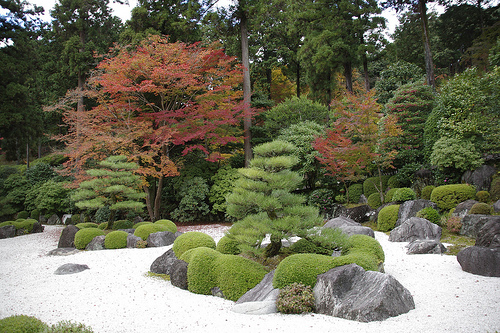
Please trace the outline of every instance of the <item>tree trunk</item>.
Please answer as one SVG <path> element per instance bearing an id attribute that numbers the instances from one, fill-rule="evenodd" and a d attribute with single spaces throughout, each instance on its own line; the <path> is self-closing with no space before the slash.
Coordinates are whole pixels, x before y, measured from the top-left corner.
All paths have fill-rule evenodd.
<path id="1" fill-rule="evenodd" d="M 250 130 L 251 126 L 251 87 L 249 65 L 248 33 L 247 18 L 246 13 L 243 9 L 240 23 L 242 56 L 243 70 L 243 79 L 244 117 L 243 123 L 244 127 L 244 144 L 245 166 L 247 168 L 252 157 L 252 153 L 250 139 L 251 141 L 251 134 Z"/>
<path id="2" fill-rule="evenodd" d="M 366 53 L 363 53 L 363 57 L 362 55 L 363 60 L 363 64 L 364 80 L 365 90 L 368 92 L 370 90 L 370 86 L 368 70 L 368 62 L 367 58 Z"/>
<path id="3" fill-rule="evenodd" d="M 270 244 L 266 246 L 265 251 L 265 257 L 268 258 L 278 255 L 282 245 L 281 240 L 279 237 L 273 235 L 272 234 L 270 238 L 271 242 Z"/>
<path id="4" fill-rule="evenodd" d="M 156 190 L 156 196 L 154 202 L 154 214 L 152 222 L 159 220 L 160 216 L 161 198 L 161 194 L 163 187 L 163 177 L 160 177 Z"/>
<path id="5" fill-rule="evenodd" d="M 145 185 L 144 184 L 143 189 L 146 195 L 146 205 L 150 219 L 153 220 L 154 218 L 153 199 L 152 201 L 150 188 Z"/>
<path id="6" fill-rule="evenodd" d="M 433 63 L 431 50 L 430 43 L 428 27 L 428 21 L 426 11 L 426 0 L 420 0 L 418 4 L 418 10 L 422 26 L 423 41 L 424 47 L 425 62 L 426 70 L 426 83 L 430 86 L 435 90 L 435 79 L 433 67 Z"/>
<path id="7" fill-rule="evenodd" d="M 344 65 L 344 74 L 346 82 L 346 87 L 347 91 L 352 93 L 353 92 L 352 75 L 352 66 L 351 62 L 344 62 L 343 67 Z"/>

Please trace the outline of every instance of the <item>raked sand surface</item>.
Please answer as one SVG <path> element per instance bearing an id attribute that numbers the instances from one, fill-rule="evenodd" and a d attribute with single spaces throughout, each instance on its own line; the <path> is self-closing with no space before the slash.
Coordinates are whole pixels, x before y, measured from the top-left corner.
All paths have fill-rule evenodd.
<path id="1" fill-rule="evenodd" d="M 292 315 L 245 315 L 231 312 L 234 302 L 215 297 L 199 295 L 174 287 L 169 282 L 145 276 L 154 260 L 170 247 L 92 251 L 84 251 L 68 256 L 46 256 L 49 251 L 56 248 L 62 227 L 46 226 L 44 232 L 7 239 L 0 239 L 0 319 L 17 314 L 32 315 L 51 325 L 65 319 L 90 325 L 95 333 L 128 333 L 138 332 L 157 333 L 198 332 L 202 333 L 277 332 L 312 332 L 316 333 L 339 332 L 345 333 L 352 332 L 386 333 L 395 332 L 444 332 L 465 333 L 476 332 L 489 333 L 500 332 L 500 278 L 477 276 L 462 271 L 455 256 L 441 255 L 406 255 L 405 243 L 388 243 L 388 236 L 377 232 L 376 237 L 383 247 L 386 255 L 385 270 L 409 290 L 414 297 L 416 308 L 408 313 L 379 322 L 363 323 L 316 314 Z M 90 269 L 72 275 L 53 275 L 56 269 L 65 263 L 87 264 Z M 196 229 L 212 235 L 216 241 L 221 238 L 227 227 L 201 227 Z"/>

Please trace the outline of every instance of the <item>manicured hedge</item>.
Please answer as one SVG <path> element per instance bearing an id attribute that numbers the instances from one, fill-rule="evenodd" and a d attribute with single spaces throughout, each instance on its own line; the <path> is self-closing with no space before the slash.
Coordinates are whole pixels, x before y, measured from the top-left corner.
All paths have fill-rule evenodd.
<path id="1" fill-rule="evenodd" d="M 493 207 L 485 203 L 481 202 L 477 203 L 475 203 L 471 208 L 469 212 L 469 214 L 474 214 L 491 215 L 493 212 Z"/>
<path id="2" fill-rule="evenodd" d="M 141 226 L 144 225 L 153 224 L 152 222 L 146 221 L 142 221 L 144 222 L 139 222 L 133 225 L 133 228 L 136 229 Z"/>
<path id="3" fill-rule="evenodd" d="M 417 212 L 416 217 L 418 217 L 426 219 L 431 222 L 438 225 L 440 224 L 440 220 L 441 218 L 439 214 L 434 208 L 430 207 L 427 207 Z"/>
<path id="4" fill-rule="evenodd" d="M 170 221 L 170 220 L 163 219 L 157 221 L 153 223 L 155 224 L 159 224 L 164 226 L 167 227 L 167 231 L 174 233 L 175 233 L 178 231 L 177 227 L 174 222 Z"/>
<path id="5" fill-rule="evenodd" d="M 453 208 L 460 203 L 470 199 L 474 199 L 476 194 L 474 186 L 466 184 L 453 184 L 449 185 L 444 185 L 437 187 L 432 191 L 430 200 L 437 204 L 438 207 L 443 210 L 448 210 Z"/>
<path id="6" fill-rule="evenodd" d="M 431 194 L 432 192 L 436 187 L 432 185 L 428 185 L 423 188 L 421 192 L 421 198 L 426 200 L 430 200 Z"/>
<path id="7" fill-rule="evenodd" d="M 167 231 L 167 227 L 159 224 L 148 223 L 150 224 L 145 224 L 140 226 L 135 229 L 134 235 L 140 237 L 144 240 L 147 240 L 148 236 L 152 233 Z"/>
<path id="8" fill-rule="evenodd" d="M 99 236 L 104 235 L 104 231 L 100 229 L 96 228 L 86 228 L 79 230 L 75 235 L 74 243 L 76 248 L 79 249 L 85 249 L 85 248 L 95 237 Z"/>
<path id="9" fill-rule="evenodd" d="M 206 295 L 211 295 L 211 289 L 217 286 L 217 277 L 215 273 L 215 262 L 217 258 L 223 255 L 219 252 L 211 248 L 203 247 L 198 247 L 192 250 L 188 259 L 184 256 L 181 257 L 181 261 L 187 259 L 189 264 L 187 274 L 188 286 L 188 290 L 194 293 Z"/>
<path id="10" fill-rule="evenodd" d="M 324 273 L 334 267 L 333 257 L 324 255 L 307 253 L 309 254 L 295 254 L 287 257 L 280 262 L 275 271 L 273 282 L 273 287 L 280 289 L 293 283 L 301 283 L 307 286 L 315 287 L 317 275 Z"/>
<path id="11" fill-rule="evenodd" d="M 241 251 L 239 248 L 239 242 L 233 238 L 226 235 L 219 240 L 219 241 L 216 246 L 216 250 L 224 254 L 229 254 L 236 255 L 241 253 Z"/>
<path id="12" fill-rule="evenodd" d="M 133 228 L 134 223 L 132 222 L 134 221 L 124 220 L 118 220 L 113 223 L 112 229 L 114 230 L 125 229 L 129 229 Z"/>
<path id="13" fill-rule="evenodd" d="M 385 195 L 384 199 L 384 203 L 388 203 L 393 202 L 393 197 L 394 193 L 400 188 L 390 188 Z"/>
<path id="14" fill-rule="evenodd" d="M 377 223 L 377 227 L 379 231 L 388 231 L 393 229 L 397 221 L 399 209 L 400 205 L 391 205 L 385 207 L 381 209 L 378 215 Z"/>
<path id="15" fill-rule="evenodd" d="M 362 252 L 373 255 L 379 263 L 383 263 L 385 260 L 385 255 L 382 247 L 378 241 L 374 238 L 366 235 L 353 235 L 348 239 L 345 247 L 342 252 L 343 255 L 345 255 Z"/>
<path id="16" fill-rule="evenodd" d="M 394 193 L 392 196 L 392 201 L 394 201 L 400 203 L 411 200 L 415 200 L 416 198 L 416 194 L 412 189 L 407 187 L 402 187 L 404 188 L 398 188 Z"/>
<path id="17" fill-rule="evenodd" d="M 22 315 L 15 315 L 13 316 L 7 317 L 0 320 L 0 332 L 11 333 L 37 333 L 44 332 L 44 330 L 48 329 L 48 325 L 36 318 L 32 316 Z"/>
<path id="18" fill-rule="evenodd" d="M 94 223 L 90 222 L 86 222 L 84 223 L 79 223 L 75 225 L 76 227 L 80 229 L 89 228 L 98 228 L 99 226 L 99 224 Z"/>
<path id="19" fill-rule="evenodd" d="M 206 234 L 201 232 L 191 231 L 192 232 L 187 232 L 181 235 L 175 239 L 172 249 L 177 257 L 180 258 L 184 252 L 191 249 L 199 247 L 207 247 L 216 250 L 216 244 L 213 238 Z"/>
<path id="20" fill-rule="evenodd" d="M 105 248 L 108 249 L 115 249 L 126 248 L 127 246 L 127 241 L 128 233 L 124 231 L 116 230 L 118 231 L 113 231 L 107 234 L 105 238 Z"/>
<path id="21" fill-rule="evenodd" d="M 363 194 L 363 185 L 361 184 L 354 184 L 350 186 L 349 186 L 348 190 L 349 198 L 349 202 L 354 203 L 358 203 L 362 194 Z"/>
<path id="22" fill-rule="evenodd" d="M 382 202 L 381 201 L 380 195 L 377 191 L 377 193 L 372 193 L 368 198 L 367 202 L 368 204 L 371 208 L 376 210 L 377 209 L 381 206 Z"/>

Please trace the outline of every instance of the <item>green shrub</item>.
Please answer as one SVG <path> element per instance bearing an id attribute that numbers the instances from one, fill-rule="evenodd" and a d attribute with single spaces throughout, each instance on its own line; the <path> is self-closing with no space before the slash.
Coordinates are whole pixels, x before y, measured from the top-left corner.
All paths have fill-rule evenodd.
<path id="1" fill-rule="evenodd" d="M 500 176 L 496 176 L 498 177 L 493 178 L 490 186 L 490 194 L 491 200 L 496 201 L 500 199 Z"/>
<path id="2" fill-rule="evenodd" d="M 134 224 L 133 221 L 127 220 L 119 220 L 114 222 L 112 228 L 113 230 L 126 229 L 130 229 L 132 228 Z"/>
<path id="3" fill-rule="evenodd" d="M 308 198 L 308 205 L 318 207 L 320 215 L 327 216 L 332 212 L 337 202 L 340 202 L 338 201 L 333 190 L 323 188 L 321 189 L 317 189 L 311 192 Z"/>
<path id="4" fill-rule="evenodd" d="M 193 232 L 188 232 L 181 235 L 175 239 L 172 249 L 178 258 L 180 258 L 184 252 L 191 249 L 199 247 L 205 247 L 209 248 L 214 249 L 216 248 L 216 244 L 213 238 L 205 233 L 191 231 Z"/>
<path id="5" fill-rule="evenodd" d="M 206 295 L 211 295 L 211 289 L 217 286 L 217 277 L 215 273 L 215 262 L 217 258 L 224 255 L 211 248 L 203 247 L 196 247 L 190 252 L 189 259 L 182 255 L 181 260 L 188 260 L 189 265 L 188 266 L 187 276 L 188 284 L 188 290 L 194 293 Z"/>
<path id="6" fill-rule="evenodd" d="M 451 216 L 447 219 L 446 224 L 446 226 L 449 232 L 457 234 L 460 232 L 462 225 L 460 217 L 456 216 Z"/>
<path id="7" fill-rule="evenodd" d="M 235 255 L 222 255 L 215 259 L 215 267 L 216 283 L 223 293 L 225 298 L 236 302 L 241 296 L 261 282 L 267 272 L 261 264 L 243 257 Z"/>
<path id="8" fill-rule="evenodd" d="M 348 192 L 349 202 L 354 203 L 358 203 L 360 200 L 360 198 L 363 193 L 363 185 L 361 184 L 354 184 L 350 186 L 349 185 Z"/>
<path id="9" fill-rule="evenodd" d="M 150 223 L 150 224 L 141 225 L 135 229 L 134 235 L 140 237 L 144 240 L 147 240 L 148 236 L 152 233 L 167 231 L 167 227 L 163 225 Z"/>
<path id="10" fill-rule="evenodd" d="M 333 261 L 333 257 L 329 256 L 307 253 L 309 254 L 294 254 L 283 259 L 276 268 L 273 280 L 273 286 L 276 288 L 281 289 L 293 283 L 301 283 L 305 285 L 313 287 L 315 286 L 318 275 L 324 273 L 334 267 Z"/>
<path id="11" fill-rule="evenodd" d="M 93 330 L 89 327 L 83 324 L 79 323 L 74 323 L 70 321 L 62 321 L 58 323 L 43 331 L 43 333 L 93 333 Z"/>
<path id="12" fill-rule="evenodd" d="M 385 255 L 382 247 L 378 241 L 372 237 L 365 235 L 361 235 L 360 234 L 349 237 L 346 245 L 342 252 L 343 255 L 348 255 L 362 252 L 371 255 L 376 259 L 377 263 L 383 263 L 385 260 Z"/>
<path id="13" fill-rule="evenodd" d="M 441 218 L 439 213 L 434 208 L 430 207 L 427 207 L 417 212 L 416 217 L 422 218 L 426 219 L 431 222 L 438 225 L 440 224 L 440 220 Z"/>
<path id="14" fill-rule="evenodd" d="M 73 225 L 75 225 L 79 223 L 80 223 L 81 217 L 81 215 L 79 214 L 73 214 L 70 219 L 70 223 Z"/>
<path id="15" fill-rule="evenodd" d="M 435 189 L 435 186 L 431 185 L 428 185 L 423 188 L 421 192 L 421 198 L 426 200 L 430 200 L 432 191 Z"/>
<path id="16" fill-rule="evenodd" d="M 473 186 L 465 184 L 454 184 L 450 185 L 444 185 L 437 187 L 432 191 L 430 200 L 437 204 L 438 207 L 443 210 L 448 210 L 454 207 L 460 203 L 466 201 L 466 200 L 475 198 L 476 192 L 475 188 Z"/>
<path id="17" fill-rule="evenodd" d="M 101 223 L 98 225 L 98 229 L 104 230 L 107 229 L 108 225 L 108 222 L 104 222 L 102 223 Z"/>
<path id="18" fill-rule="evenodd" d="M 108 206 L 104 206 L 104 207 L 98 209 L 95 214 L 94 219 L 95 217 L 95 222 L 99 224 L 102 223 L 106 222 L 109 220 L 111 211 L 110 210 Z"/>
<path id="19" fill-rule="evenodd" d="M 133 228 L 136 229 L 141 226 L 146 225 L 153 224 L 152 222 L 146 221 L 142 221 L 144 222 L 139 222 L 133 225 Z"/>
<path id="20" fill-rule="evenodd" d="M 416 193 L 410 188 L 404 187 L 402 188 L 398 188 L 394 193 L 392 197 L 392 201 L 396 201 L 396 202 L 400 203 L 411 200 L 415 200 L 416 198 Z"/>
<path id="21" fill-rule="evenodd" d="M 171 221 L 166 219 L 162 219 L 157 221 L 153 223 L 155 224 L 159 224 L 164 226 L 167 227 L 167 231 L 174 233 L 176 233 L 178 230 L 176 224 Z"/>
<path id="22" fill-rule="evenodd" d="M 21 211 L 17 214 L 17 218 L 20 219 L 27 219 L 29 217 L 29 213 L 26 211 Z"/>
<path id="23" fill-rule="evenodd" d="M 206 201 L 209 193 L 209 187 L 205 179 L 199 176 L 197 177 L 185 179 L 180 188 L 179 189 L 179 195 L 181 199 L 177 207 L 170 214 L 173 219 L 180 222 L 189 222 L 204 219 L 202 218 L 210 213 L 210 208 Z"/>
<path id="24" fill-rule="evenodd" d="M 79 249 L 85 249 L 85 248 L 95 237 L 99 236 L 104 235 L 104 234 L 103 230 L 96 228 L 86 228 L 79 230 L 75 235 L 74 243 L 76 248 Z"/>
<path id="25" fill-rule="evenodd" d="M 298 314 L 305 313 L 314 312 L 315 308 L 315 300 L 314 293 L 311 287 L 303 284 L 298 283 L 294 283 L 290 285 L 285 287 L 280 290 L 276 302 L 277 309 L 280 313 L 289 314 Z"/>
<path id="26" fill-rule="evenodd" d="M 353 252 L 349 254 L 338 257 L 333 258 L 333 263 L 332 267 L 338 267 L 350 264 L 356 264 L 366 270 L 377 271 L 379 262 L 377 261 L 376 257 L 366 252 L 359 251 L 357 252 Z"/>
<path id="27" fill-rule="evenodd" d="M 390 188 L 385 195 L 384 199 L 384 203 L 388 203 L 393 202 L 393 197 L 394 193 L 400 188 Z"/>
<path id="28" fill-rule="evenodd" d="M 400 205 L 391 205 L 385 207 L 381 209 L 378 215 L 377 223 L 377 227 L 379 231 L 388 231 L 393 229 L 397 221 L 399 209 Z"/>
<path id="29" fill-rule="evenodd" d="M 12 224 L 16 221 L 4 221 L 6 222 L 1 222 L 0 224 L 0 228 L 8 225 L 14 225 Z"/>
<path id="30" fill-rule="evenodd" d="M 372 193 L 368 198 L 367 202 L 370 207 L 375 210 L 379 208 L 382 204 L 381 200 L 380 195 L 379 193 Z"/>
<path id="31" fill-rule="evenodd" d="M 33 229 L 34 224 L 38 222 L 37 220 L 32 219 L 28 219 L 26 220 L 16 221 L 12 223 L 16 228 L 16 230 L 22 229 L 26 230 L 26 233 L 31 233 Z"/>
<path id="32" fill-rule="evenodd" d="M 371 194 L 380 192 L 380 190 L 384 192 L 387 188 L 387 184 L 390 177 L 390 176 L 386 175 L 382 175 L 381 180 L 380 179 L 379 177 L 371 177 L 366 179 L 363 183 L 363 191 L 364 195 L 368 198 Z M 382 180 L 382 189 L 380 189 L 380 181 Z"/>
<path id="33" fill-rule="evenodd" d="M 25 315 L 15 315 L 13 316 L 7 317 L 0 320 L 0 332 L 17 333 L 36 333 L 43 332 L 48 326 L 40 320 L 34 317 Z"/>
<path id="34" fill-rule="evenodd" d="M 307 240 L 313 243 L 316 247 L 317 254 L 325 254 L 330 255 L 334 252 L 332 251 L 344 248 L 348 240 L 348 236 L 341 231 L 340 229 L 336 228 L 321 228 L 319 232 L 315 232 L 307 236 Z"/>
<path id="35" fill-rule="evenodd" d="M 332 252 L 322 247 L 318 246 L 314 243 L 311 241 L 304 238 L 302 238 L 290 246 L 290 251 L 293 253 L 313 253 L 317 254 L 328 255 Z"/>
<path id="36" fill-rule="evenodd" d="M 478 191 L 476 194 L 476 199 L 481 202 L 486 203 L 489 201 L 490 197 L 490 193 L 487 191 Z"/>
<path id="37" fill-rule="evenodd" d="M 493 207 L 485 203 L 481 202 L 474 204 L 471 208 L 469 212 L 469 214 L 476 214 L 491 215 L 493 212 Z"/>
<path id="38" fill-rule="evenodd" d="M 31 211 L 30 218 L 37 220 L 39 220 L 40 215 L 40 211 L 39 209 L 35 209 Z"/>
<path id="39" fill-rule="evenodd" d="M 105 248 L 108 249 L 115 249 L 126 248 L 127 246 L 127 241 L 128 233 L 124 231 L 116 230 L 118 231 L 113 231 L 107 234 L 105 238 Z"/>
<path id="40" fill-rule="evenodd" d="M 225 254 L 229 254 L 236 255 L 241 253 L 241 251 L 239 248 L 239 242 L 233 238 L 227 235 L 226 235 L 221 238 L 217 244 L 216 249 L 217 251 L 222 253 Z"/>
<path id="41" fill-rule="evenodd" d="M 83 223 L 79 223 L 75 225 L 76 227 L 80 229 L 91 228 L 97 228 L 100 226 L 96 223 L 89 222 L 85 222 Z"/>
<path id="42" fill-rule="evenodd" d="M 390 176 L 387 183 L 387 187 L 391 189 L 396 188 L 398 188 L 402 186 L 401 181 L 400 183 L 398 176 L 396 175 Z"/>
<path id="43" fill-rule="evenodd" d="M 212 213 L 216 215 L 218 214 L 223 215 L 226 213 L 227 206 L 226 203 L 226 196 L 231 193 L 234 187 L 235 182 L 239 177 L 237 170 L 232 168 L 229 166 L 225 166 L 218 169 L 217 173 L 211 177 L 213 184 L 210 189 L 208 196 L 209 200 L 212 205 Z"/>

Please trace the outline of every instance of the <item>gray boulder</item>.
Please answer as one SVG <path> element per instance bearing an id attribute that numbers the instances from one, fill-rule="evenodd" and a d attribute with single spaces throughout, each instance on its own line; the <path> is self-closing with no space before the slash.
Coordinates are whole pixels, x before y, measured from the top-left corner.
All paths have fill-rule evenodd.
<path id="1" fill-rule="evenodd" d="M 439 241 L 441 237 L 442 231 L 441 227 L 423 218 L 411 217 L 402 224 L 394 229 L 390 232 L 389 241 L 396 242 L 412 242 L 416 240 L 434 240 Z"/>
<path id="2" fill-rule="evenodd" d="M 442 254 L 446 252 L 446 248 L 443 244 L 438 241 L 434 240 L 416 240 L 407 245 L 407 254 Z"/>
<path id="3" fill-rule="evenodd" d="M 135 229 L 131 228 L 127 228 L 129 229 L 119 229 L 117 230 L 128 232 L 126 233 L 131 234 L 133 235 L 135 231 Z"/>
<path id="4" fill-rule="evenodd" d="M 398 213 L 398 218 L 394 227 L 398 227 L 408 219 L 416 216 L 417 212 L 427 207 L 431 207 L 437 210 L 438 208 L 436 204 L 429 200 L 420 199 L 416 200 L 412 200 L 406 201 L 400 205 Z"/>
<path id="5" fill-rule="evenodd" d="M 15 226 L 11 225 L 7 225 L 0 228 L 0 239 L 11 238 L 16 236 L 16 230 Z"/>
<path id="6" fill-rule="evenodd" d="M 85 248 L 85 250 L 91 251 L 104 250 L 105 248 L 105 236 L 103 235 L 99 236 L 97 236 L 93 238 L 90 242 Z"/>
<path id="7" fill-rule="evenodd" d="M 73 247 L 74 248 L 57 248 L 48 252 L 47 255 L 50 256 L 66 256 L 78 253 L 81 251 L 77 249 Z"/>
<path id="8" fill-rule="evenodd" d="M 468 200 L 467 200 L 458 204 L 453 211 L 452 215 L 455 216 L 459 216 L 457 217 L 463 218 L 467 215 L 474 204 L 478 203 L 478 201 L 470 199 Z"/>
<path id="9" fill-rule="evenodd" d="M 478 191 L 484 190 L 487 191 L 489 190 L 491 184 L 492 176 L 496 174 L 496 169 L 492 166 L 488 165 L 484 165 L 473 171 L 467 171 L 463 174 L 462 178 L 462 182 L 474 185 Z"/>
<path id="10" fill-rule="evenodd" d="M 500 200 L 498 200 L 493 204 L 493 208 L 495 212 L 500 212 Z"/>
<path id="11" fill-rule="evenodd" d="M 335 218 L 331 219 L 325 223 L 323 227 L 326 228 L 339 228 L 345 226 L 361 226 L 361 224 L 348 217 L 344 216 L 340 216 Z"/>
<path id="12" fill-rule="evenodd" d="M 279 289 L 273 287 L 272 283 L 275 271 L 273 270 L 265 275 L 261 282 L 253 288 L 248 291 L 237 300 L 237 304 L 249 302 L 258 302 L 271 301 L 275 302 L 279 293 Z"/>
<path id="13" fill-rule="evenodd" d="M 464 249 L 457 254 L 457 259 L 463 271 L 478 275 L 493 277 L 500 277 L 500 248 L 489 248 L 477 246 L 473 246 Z"/>
<path id="14" fill-rule="evenodd" d="M 170 271 L 172 266 L 177 259 L 178 261 L 178 259 L 172 249 L 170 249 L 167 251 L 159 257 L 152 263 L 150 267 L 150 271 L 157 274 L 165 274 L 170 275 Z"/>
<path id="15" fill-rule="evenodd" d="M 375 236 L 374 232 L 371 228 L 363 226 L 343 226 L 339 229 L 345 234 L 349 236 L 355 235 L 356 234 L 360 234 L 369 236 L 375 238 Z"/>
<path id="16" fill-rule="evenodd" d="M 187 274 L 188 265 L 185 261 L 178 259 L 176 259 L 171 266 L 170 271 L 170 278 L 172 285 L 182 289 L 186 290 L 188 289 L 188 285 Z"/>
<path id="17" fill-rule="evenodd" d="M 500 221 L 490 221 L 483 225 L 483 226 L 479 231 L 476 240 L 475 246 L 479 246 L 489 248 L 500 248 Z"/>
<path id="18" fill-rule="evenodd" d="M 86 265 L 68 263 L 61 266 L 53 273 L 56 275 L 62 275 L 73 274 L 81 272 L 90 268 Z"/>
<path id="19" fill-rule="evenodd" d="M 480 229 L 487 223 L 491 221 L 500 222 L 500 216 L 496 215 L 490 215 L 473 214 L 467 215 L 462 219 L 462 226 L 460 230 L 460 234 L 463 235 L 474 238 L 476 238 Z"/>
<path id="20" fill-rule="evenodd" d="M 369 221 L 371 216 L 374 214 L 374 210 L 369 206 L 365 204 L 366 205 L 362 205 L 351 208 L 347 208 L 343 206 L 342 206 L 335 211 L 335 216 L 337 217 L 344 216 L 342 217 L 347 217 L 359 223 L 367 222 Z"/>
<path id="21" fill-rule="evenodd" d="M 168 246 L 173 244 L 176 237 L 174 233 L 168 231 L 164 231 L 162 232 L 158 232 L 150 234 L 147 239 L 147 246 L 150 247 L 159 247 Z"/>
<path id="22" fill-rule="evenodd" d="M 127 248 L 137 248 L 137 242 L 142 240 L 142 238 L 134 235 L 132 234 L 128 234 L 127 239 Z"/>
<path id="23" fill-rule="evenodd" d="M 33 224 L 33 227 L 31 233 L 41 233 L 43 232 L 45 227 L 39 222 L 37 222 Z"/>
<path id="24" fill-rule="evenodd" d="M 58 248 L 75 248 L 74 240 L 75 236 L 75 235 L 79 230 L 79 228 L 73 225 L 69 225 L 63 229 L 60 236 L 58 246 Z"/>
<path id="25" fill-rule="evenodd" d="M 405 288 L 395 279 L 389 275 L 378 272 L 367 271 L 355 264 L 350 264 L 332 269 L 325 273 L 318 276 L 316 285 L 314 289 L 316 312 L 341 318 L 363 322 L 379 321 L 405 313 L 415 308 L 414 300 L 409 291 Z"/>
<path id="26" fill-rule="evenodd" d="M 49 217 L 46 223 L 46 224 L 51 225 L 58 225 L 62 224 L 62 220 L 61 219 L 57 214 L 54 214 L 50 217 Z"/>

